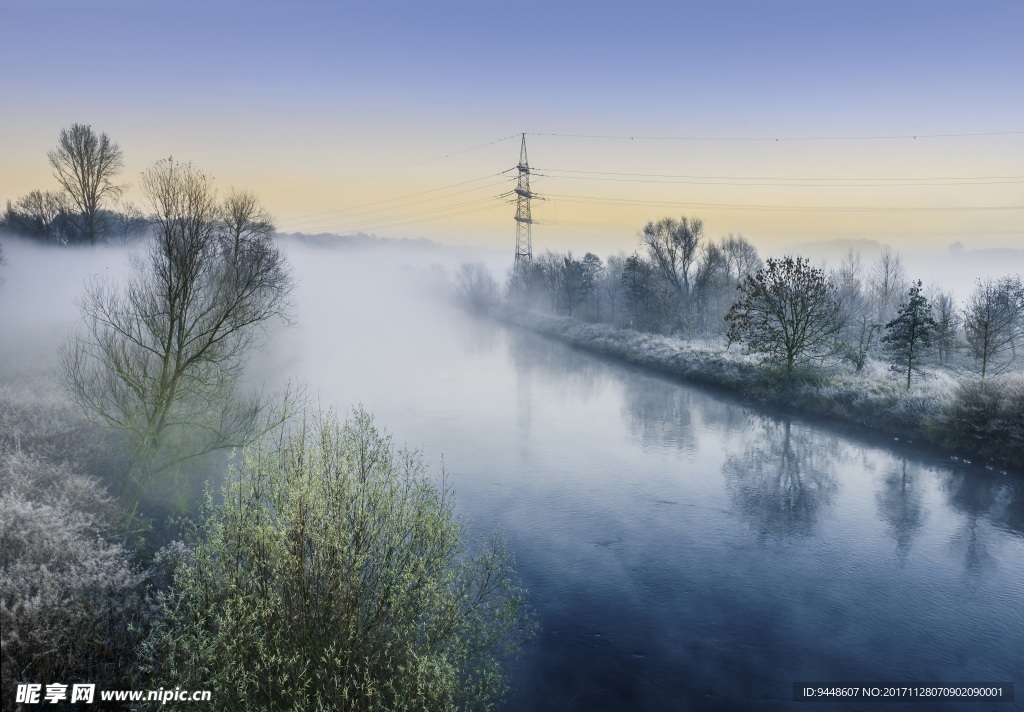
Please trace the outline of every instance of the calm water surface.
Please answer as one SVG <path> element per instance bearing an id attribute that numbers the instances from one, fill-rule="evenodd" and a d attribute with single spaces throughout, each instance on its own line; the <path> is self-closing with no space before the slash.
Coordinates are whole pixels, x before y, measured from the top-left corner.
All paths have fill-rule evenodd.
<path id="1" fill-rule="evenodd" d="M 326 406 L 362 403 L 403 442 L 422 448 L 428 460 L 443 460 L 457 491 L 459 508 L 477 532 L 500 527 L 513 551 L 542 630 L 512 665 L 511 710 L 657 710 L 1024 709 L 1024 704 L 793 702 L 794 681 L 931 682 L 1016 681 L 1024 701 L 1024 479 L 836 426 L 748 407 L 725 397 L 586 355 L 528 333 L 473 319 L 449 307 L 395 289 L 371 298 L 356 272 L 298 253 L 300 321 L 263 366 L 278 375 L 304 378 Z"/>

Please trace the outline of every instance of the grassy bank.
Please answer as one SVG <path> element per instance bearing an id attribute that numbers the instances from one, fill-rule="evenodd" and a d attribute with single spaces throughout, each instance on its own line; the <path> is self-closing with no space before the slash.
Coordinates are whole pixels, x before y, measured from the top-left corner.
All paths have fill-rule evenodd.
<path id="1" fill-rule="evenodd" d="M 736 393 L 749 400 L 853 423 L 899 437 L 937 445 L 949 451 L 1020 471 L 1024 462 L 1024 375 L 1014 374 L 983 380 L 969 376 L 958 381 L 944 373 L 937 373 L 907 389 L 884 370 L 858 374 L 839 368 L 804 373 L 790 385 L 778 375 L 735 347 L 731 350 L 713 342 L 696 342 L 515 309 L 502 305 L 492 313 L 498 320 L 563 341 L 572 346 L 672 376 Z"/>

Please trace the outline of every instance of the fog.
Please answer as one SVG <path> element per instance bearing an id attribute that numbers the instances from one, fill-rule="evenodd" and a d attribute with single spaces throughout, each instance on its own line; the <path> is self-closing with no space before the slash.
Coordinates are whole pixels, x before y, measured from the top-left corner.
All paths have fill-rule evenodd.
<path id="1" fill-rule="evenodd" d="M 951 291 L 957 300 L 962 302 L 969 296 L 977 281 L 1013 274 L 1024 274 L 1024 247 L 991 248 L 977 246 L 967 240 L 967 244 L 959 242 L 926 250 L 922 249 L 902 250 L 894 246 L 889 247 L 900 252 L 909 279 L 921 279 L 925 285 Z M 887 245 L 873 240 L 838 240 L 796 244 L 789 248 L 787 252 L 809 257 L 813 260 L 833 266 L 838 265 L 850 250 L 859 253 L 865 265 L 870 265 L 883 251 Z M 1024 243 L 1024 232 L 1020 239 Z"/>
<path id="2" fill-rule="evenodd" d="M 37 376 L 56 367 L 57 351 L 79 319 L 76 301 L 81 295 L 87 279 L 98 276 L 119 281 L 128 274 L 130 250 L 124 247 L 103 245 L 96 247 L 43 246 L 16 238 L 0 236 L 5 263 L 0 266 L 0 361 L 7 372 L 16 367 Z"/>
<path id="3" fill-rule="evenodd" d="M 513 554 L 540 632 L 509 667 L 513 694 L 505 709 L 789 709 L 795 680 L 1008 680 L 1023 667 L 1024 491 L 1020 477 L 889 436 L 751 404 L 599 357 L 468 312 L 452 297 L 451 275 L 463 262 L 482 259 L 501 282 L 507 262 L 502 254 L 439 246 L 386 243 L 373 247 L 334 247 L 297 240 L 282 241 L 295 281 L 291 324 L 274 324 L 248 362 L 246 385 L 271 391 L 302 383 L 313 405 L 342 411 L 361 402 L 401 444 L 421 449 L 436 478 L 444 468 L 471 534 L 500 531 Z M 93 275 L 122 280 L 129 271 L 130 248 L 58 249 L 5 240 L 0 293 L 0 375 L 6 385 L 60 393 L 53 379 L 57 349 L 79 320 L 75 300 Z M 1007 263 L 979 261 L 994 277 L 1006 273 Z"/>
<path id="4" fill-rule="evenodd" d="M 283 341 L 273 338 L 272 347 L 278 358 L 294 358 L 299 351 L 316 349 L 299 346 L 310 339 L 326 338 L 330 348 L 354 347 L 329 328 L 339 309 L 358 319 L 360 326 L 375 329 L 377 338 L 393 339 L 396 347 L 410 341 L 386 328 L 386 323 L 411 309 L 422 308 L 425 298 L 445 296 L 443 286 L 462 262 L 483 261 L 501 285 L 512 262 L 507 250 L 457 247 L 427 242 L 384 241 L 370 246 L 332 247 L 329 242 L 288 239 L 283 242 L 297 282 L 295 324 Z M 87 279 L 98 275 L 118 282 L 130 272 L 129 255 L 142 249 L 114 245 L 49 247 L 10 236 L 0 236 L 6 264 L 0 266 L 0 343 L 8 366 L 27 354 L 52 361 L 55 351 L 79 316 L 75 303 Z M 1024 249 L 967 249 L 902 253 L 908 278 L 951 290 L 960 303 L 969 295 L 977 280 L 1024 273 Z M 884 247 L 872 241 L 802 243 L 791 250 L 828 265 L 837 265 L 849 249 L 859 250 L 867 268 Z M 427 313 L 418 313 L 425 320 L 414 320 L 421 340 L 434 338 Z M 315 368 L 302 376 L 313 384 L 321 374 Z M 624 245 L 629 253 L 635 245 Z M 361 332 L 354 339 L 366 338 Z"/>

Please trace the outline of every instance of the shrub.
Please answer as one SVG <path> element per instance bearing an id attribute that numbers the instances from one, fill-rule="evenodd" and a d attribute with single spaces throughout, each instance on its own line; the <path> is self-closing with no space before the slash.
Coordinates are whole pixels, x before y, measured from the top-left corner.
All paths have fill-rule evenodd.
<path id="1" fill-rule="evenodd" d="M 986 379 L 974 378 L 962 382 L 954 389 L 952 401 L 936 418 L 936 425 L 940 434 L 950 445 L 963 447 L 984 456 L 1012 463 L 1024 463 L 1024 375 L 1006 375 Z"/>
<path id="2" fill-rule="evenodd" d="M 85 468 L 87 472 L 109 462 L 110 458 L 104 451 L 102 433 L 82 417 L 52 389 L 27 387 L 0 382 L 0 449 L 30 453 L 54 464 L 74 464 L 76 468 Z"/>
<path id="3" fill-rule="evenodd" d="M 216 690 L 214 706 L 223 709 L 382 710 L 492 709 L 505 688 L 497 656 L 514 651 L 525 634 L 524 598 L 512 580 L 511 556 L 493 539 L 475 557 L 469 554 L 461 521 L 454 516 L 451 489 L 433 484 L 418 453 L 394 449 L 389 435 L 376 429 L 369 414 L 359 409 L 343 424 L 325 414 L 297 433 L 253 445 L 227 477 L 221 505 L 209 500 L 188 544 L 191 555 L 178 565 L 171 590 L 164 598 L 165 621 L 156 628 L 147 646 L 157 680 L 167 685 Z"/>
<path id="4" fill-rule="evenodd" d="M 131 688 L 136 648 L 143 636 L 151 611 L 144 586 L 146 577 L 130 563 L 129 551 L 112 539 L 114 512 L 105 491 L 93 480 L 76 472 L 67 464 L 56 464 L 22 451 L 0 449 L 0 625 L 2 641 L 2 679 L 5 710 L 12 702 L 16 682 L 56 683 L 91 682 L 102 688 Z"/>

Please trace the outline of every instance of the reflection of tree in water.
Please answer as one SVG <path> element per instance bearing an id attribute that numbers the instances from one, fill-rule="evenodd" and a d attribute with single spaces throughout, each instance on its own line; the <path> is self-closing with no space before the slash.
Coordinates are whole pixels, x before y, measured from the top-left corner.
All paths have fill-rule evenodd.
<path id="1" fill-rule="evenodd" d="M 901 559 L 905 558 L 922 526 L 926 516 L 920 482 L 920 473 L 915 469 L 908 470 L 908 462 L 904 459 L 901 466 L 886 473 L 882 479 L 881 487 L 876 494 L 876 502 L 878 515 L 889 527 L 896 541 L 896 550 Z"/>
<path id="2" fill-rule="evenodd" d="M 662 379 L 647 377 L 636 377 L 630 381 L 623 395 L 623 415 L 626 419 L 631 434 L 646 445 L 672 445 L 681 449 L 691 449 L 695 446 L 694 417 L 695 401 L 706 400 L 706 397 Z"/>
<path id="3" fill-rule="evenodd" d="M 999 513 L 994 519 L 995 524 L 1024 539 L 1024 477 L 1019 476 L 1014 480 L 1008 480 L 1004 477 L 1004 483 L 1001 489 L 1001 498 L 1003 505 Z"/>
<path id="4" fill-rule="evenodd" d="M 601 371 L 608 369 L 606 364 L 572 349 L 561 343 L 520 329 L 508 329 L 508 352 L 519 379 L 534 373 L 571 390 L 573 394 L 586 400 L 595 392 Z"/>
<path id="5" fill-rule="evenodd" d="M 800 428 L 794 429 L 789 418 L 759 417 L 760 428 L 751 427 L 752 436 L 742 455 L 729 454 L 723 467 L 727 486 L 740 510 L 762 539 L 771 536 L 808 536 L 813 534 L 822 508 L 829 506 L 838 488 L 834 475 L 830 471 L 834 456 L 839 453 L 839 442 Z"/>
<path id="6" fill-rule="evenodd" d="M 979 527 L 979 519 L 977 515 L 968 515 L 963 524 L 951 539 L 951 547 L 960 553 L 963 559 L 965 571 L 969 574 L 977 576 L 995 567 L 995 559 L 989 552 L 989 546 L 985 536 Z"/>
<path id="7" fill-rule="evenodd" d="M 985 518 L 995 525 L 1004 527 L 1021 536 L 1021 483 L 1012 481 L 1005 476 L 999 476 L 973 469 L 951 471 L 943 484 L 943 488 L 953 509 L 964 515 L 963 523 L 950 540 L 951 547 L 962 556 L 965 570 L 969 574 L 978 575 L 994 567 L 995 559 L 990 554 Z"/>
<path id="8" fill-rule="evenodd" d="M 741 433 L 749 426 L 750 418 L 750 409 L 732 400 L 732 396 L 717 395 L 713 397 L 704 397 L 696 398 L 694 403 L 702 421 L 706 425 L 714 425 L 719 432 L 730 434 Z"/>
<path id="9" fill-rule="evenodd" d="M 943 488 L 952 507 L 970 517 L 987 517 L 992 524 L 1019 537 L 1024 537 L 1024 479 L 1019 475 L 1000 473 L 973 468 L 955 470 L 948 473 L 943 483 Z"/>

